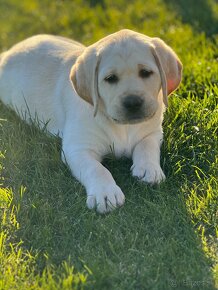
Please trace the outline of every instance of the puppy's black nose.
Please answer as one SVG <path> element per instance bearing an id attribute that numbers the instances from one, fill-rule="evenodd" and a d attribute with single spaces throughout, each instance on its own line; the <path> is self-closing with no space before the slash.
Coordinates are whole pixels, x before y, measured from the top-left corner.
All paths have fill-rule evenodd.
<path id="1" fill-rule="evenodd" d="M 126 97 L 125 98 L 123 101 L 123 105 L 125 109 L 132 113 L 134 113 L 140 110 L 144 102 L 142 98 L 136 95 L 130 95 Z"/>

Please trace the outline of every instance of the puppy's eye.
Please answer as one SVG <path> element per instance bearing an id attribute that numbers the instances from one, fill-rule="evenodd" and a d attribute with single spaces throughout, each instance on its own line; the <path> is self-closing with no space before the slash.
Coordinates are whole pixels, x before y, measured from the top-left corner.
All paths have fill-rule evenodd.
<path id="1" fill-rule="evenodd" d="M 119 80 L 119 78 L 114 74 L 112 74 L 110 75 L 106 77 L 105 76 L 105 81 L 111 84 L 116 84 Z"/>
<path id="2" fill-rule="evenodd" d="M 141 69 L 139 72 L 139 76 L 142 78 L 146 78 L 150 77 L 153 73 L 154 72 L 145 69 Z"/>

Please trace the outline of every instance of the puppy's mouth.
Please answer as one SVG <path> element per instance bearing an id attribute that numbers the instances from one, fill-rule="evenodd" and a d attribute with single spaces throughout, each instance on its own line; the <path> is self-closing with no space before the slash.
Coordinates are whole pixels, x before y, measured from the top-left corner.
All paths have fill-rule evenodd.
<path id="1" fill-rule="evenodd" d="M 122 119 L 119 119 L 111 117 L 111 118 L 115 123 L 120 124 L 136 124 L 144 122 L 152 118 L 155 114 L 155 112 L 150 115 L 142 116 L 133 116 Z"/>

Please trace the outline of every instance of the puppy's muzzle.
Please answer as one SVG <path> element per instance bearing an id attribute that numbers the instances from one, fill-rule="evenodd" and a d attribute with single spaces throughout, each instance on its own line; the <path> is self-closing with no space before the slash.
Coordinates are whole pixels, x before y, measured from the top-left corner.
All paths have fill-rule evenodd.
<path id="1" fill-rule="evenodd" d="M 123 100 L 123 104 L 122 102 L 123 107 L 125 110 L 126 115 L 130 115 L 128 116 L 134 115 L 141 114 L 142 110 L 144 106 L 144 101 L 140 96 L 134 95 L 128 95 L 130 96 L 126 96 Z"/>

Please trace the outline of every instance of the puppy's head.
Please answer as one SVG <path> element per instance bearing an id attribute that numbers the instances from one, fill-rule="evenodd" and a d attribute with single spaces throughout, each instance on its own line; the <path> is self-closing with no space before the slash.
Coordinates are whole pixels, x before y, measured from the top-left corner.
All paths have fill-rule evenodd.
<path id="1" fill-rule="evenodd" d="M 182 65 L 175 53 L 161 40 L 157 38 L 151 38 L 141 34 L 128 30 L 122 30 L 114 34 L 110 35 L 91 46 L 85 49 L 83 53 L 77 60 L 71 71 L 71 80 L 79 96 L 86 100 L 94 106 L 94 114 L 96 114 L 98 109 L 102 111 L 111 119 L 119 123 L 136 123 L 141 122 L 152 117 L 158 109 L 159 104 L 158 99 L 161 91 L 162 93 L 163 101 L 167 107 L 167 96 L 178 87 L 181 80 L 181 75 Z"/>

